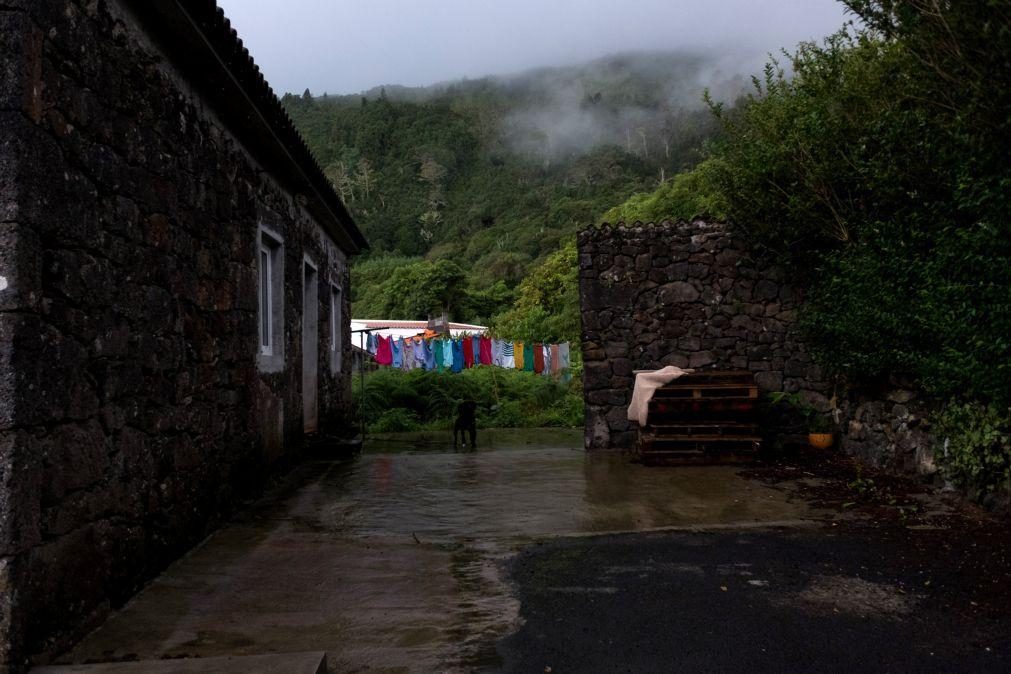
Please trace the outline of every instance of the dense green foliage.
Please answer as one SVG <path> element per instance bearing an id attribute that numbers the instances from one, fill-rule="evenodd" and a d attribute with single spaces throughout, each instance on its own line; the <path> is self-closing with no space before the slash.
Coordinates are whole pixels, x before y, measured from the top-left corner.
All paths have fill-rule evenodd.
<path id="1" fill-rule="evenodd" d="M 635 194 L 622 204 L 611 209 L 603 215 L 604 221 L 613 223 L 622 222 L 657 222 L 665 220 L 689 220 L 698 216 L 705 216 L 725 221 L 727 214 L 727 202 L 714 184 L 718 169 L 718 159 L 711 158 L 702 162 L 694 169 L 677 175 L 653 192 Z"/>
<path id="2" fill-rule="evenodd" d="M 948 477 L 958 484 L 972 488 L 984 494 L 1011 489 L 1011 410 L 991 404 L 952 403 L 935 417 L 937 435 L 947 441 L 942 451 L 943 466 Z"/>
<path id="3" fill-rule="evenodd" d="M 420 89 L 388 88 L 358 96 L 328 97 L 285 96 L 284 104 L 372 244 L 371 257 L 358 261 L 353 269 L 353 312 L 356 317 L 418 319 L 446 310 L 453 320 L 521 326 L 522 334 L 544 340 L 578 337 L 574 275 L 563 299 L 530 301 L 531 288 L 519 289 L 520 282 L 542 264 L 558 267 L 548 258 L 615 204 L 698 162 L 701 146 L 720 126 L 701 103 L 700 80 L 713 69 L 711 60 L 690 54 L 643 54 L 613 57 L 577 67 L 545 69 L 507 78 L 488 78 Z M 729 96 L 744 89 L 737 80 L 711 81 L 707 82 Z M 518 313 L 537 306 L 536 316 Z M 512 308 L 500 322 L 492 319 Z"/>
<path id="4" fill-rule="evenodd" d="M 543 264 L 533 269 L 518 287 L 514 307 L 496 318 L 492 326 L 493 332 L 506 338 L 528 341 L 545 341 L 551 343 L 572 340 L 579 334 L 580 326 L 578 291 L 578 257 L 575 241 L 571 240 L 547 258 Z"/>
<path id="5" fill-rule="evenodd" d="M 526 372 L 492 367 L 479 367 L 456 373 L 439 373 L 420 370 L 404 371 L 393 369 L 381 369 L 365 376 L 365 416 L 371 431 L 376 432 L 451 429 L 459 403 L 465 399 L 478 402 L 478 424 L 480 428 L 497 427 L 574 427 L 582 424 L 583 414 L 581 381 L 576 367 L 576 376 L 567 382 Z M 354 389 L 356 412 L 361 405 L 361 390 L 356 381 Z"/>

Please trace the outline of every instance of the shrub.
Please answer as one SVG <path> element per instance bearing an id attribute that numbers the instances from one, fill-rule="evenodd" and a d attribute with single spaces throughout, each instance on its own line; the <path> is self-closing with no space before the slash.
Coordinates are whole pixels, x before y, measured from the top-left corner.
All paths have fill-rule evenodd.
<path id="1" fill-rule="evenodd" d="M 412 411 L 401 408 L 393 408 L 384 411 L 380 416 L 370 427 L 375 432 L 402 432 L 419 430 L 421 426 L 417 414 Z"/>
<path id="2" fill-rule="evenodd" d="M 1011 485 L 1011 410 L 992 404 L 951 403 L 935 416 L 937 437 L 944 442 L 940 457 L 943 469 L 950 479 L 961 486 L 972 488 L 985 495 L 1008 489 Z"/>
<path id="3" fill-rule="evenodd" d="M 579 426 L 582 422 L 583 408 L 581 382 L 576 376 L 568 382 L 521 371 L 492 367 L 478 367 L 454 374 L 414 370 L 406 372 L 385 367 L 365 376 L 364 409 L 369 429 L 374 432 L 412 431 L 422 428 L 446 428 L 452 425 L 459 402 L 468 399 L 478 402 L 478 422 L 483 427 Z M 355 414 L 360 412 L 362 400 L 362 392 L 356 381 L 354 389 Z"/>

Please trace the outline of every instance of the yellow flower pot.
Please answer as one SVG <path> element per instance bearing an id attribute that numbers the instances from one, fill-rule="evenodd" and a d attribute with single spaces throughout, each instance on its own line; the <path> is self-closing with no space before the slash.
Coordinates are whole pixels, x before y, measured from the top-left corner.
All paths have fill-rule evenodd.
<path id="1" fill-rule="evenodd" d="M 834 437 L 832 433 L 809 433 L 808 437 L 809 445 L 816 449 L 828 449 L 834 444 Z"/>

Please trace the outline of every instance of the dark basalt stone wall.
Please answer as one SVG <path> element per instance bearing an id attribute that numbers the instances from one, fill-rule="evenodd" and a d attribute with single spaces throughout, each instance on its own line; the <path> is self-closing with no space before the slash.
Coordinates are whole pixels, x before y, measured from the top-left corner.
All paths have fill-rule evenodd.
<path id="1" fill-rule="evenodd" d="M 243 146 L 149 41 L 129 13 L 113 0 L 12 0 L 0 4 L 0 355 L 0 669 L 21 669 L 30 657 L 59 651 L 212 529 L 242 500 L 258 494 L 270 475 L 302 452 L 301 320 L 303 257 L 319 267 L 319 407 L 322 428 L 340 430 L 350 399 L 350 334 L 343 334 L 343 369 L 331 373 L 330 287 L 343 288 L 343 317 L 350 316 L 347 258 L 309 213 Z M 284 367 L 267 375 L 258 369 L 257 236 L 262 225 L 284 238 Z"/>
<path id="2" fill-rule="evenodd" d="M 907 472 L 935 473 L 934 452 L 936 444 L 926 419 L 931 409 L 908 382 L 891 381 L 874 390 L 835 390 L 812 359 L 796 329 L 796 316 L 803 294 L 772 261 L 758 254 L 724 225 L 698 220 L 691 222 L 605 226 L 583 230 L 578 237 L 585 403 L 585 444 L 588 449 L 633 447 L 636 423 L 625 420 L 636 369 L 654 369 L 669 365 L 687 368 L 751 369 L 762 391 L 799 392 L 807 403 L 823 412 L 832 409 L 841 448 L 873 464 Z"/>
<path id="3" fill-rule="evenodd" d="M 722 225 L 696 221 L 692 222 L 604 226 L 581 231 L 578 237 L 586 410 L 585 440 L 586 448 L 631 447 L 635 441 L 635 424 L 626 420 L 626 410 L 631 398 L 635 369 L 655 369 L 668 365 L 684 368 L 746 369 L 753 371 L 760 387 L 766 391 L 801 391 L 811 404 L 827 407 L 828 385 L 793 329 L 800 292 L 785 279 L 781 269 L 754 255 Z"/>

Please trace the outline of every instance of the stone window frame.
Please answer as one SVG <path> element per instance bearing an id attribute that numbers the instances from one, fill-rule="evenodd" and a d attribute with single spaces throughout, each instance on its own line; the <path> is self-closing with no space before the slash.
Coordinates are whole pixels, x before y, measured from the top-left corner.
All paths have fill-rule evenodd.
<path id="1" fill-rule="evenodd" d="M 284 238 L 275 231 L 261 224 L 258 228 L 256 247 L 257 285 L 258 311 L 257 316 L 257 357 L 259 369 L 264 372 L 275 372 L 283 370 L 284 366 Z M 267 339 L 265 344 L 264 335 L 264 327 L 266 327 Z M 265 284 L 264 280 L 264 270 L 268 276 Z"/>
<path id="2" fill-rule="evenodd" d="M 337 283 L 330 283 L 330 290 L 330 364 L 331 374 L 340 374 L 343 364 L 343 291 Z"/>

